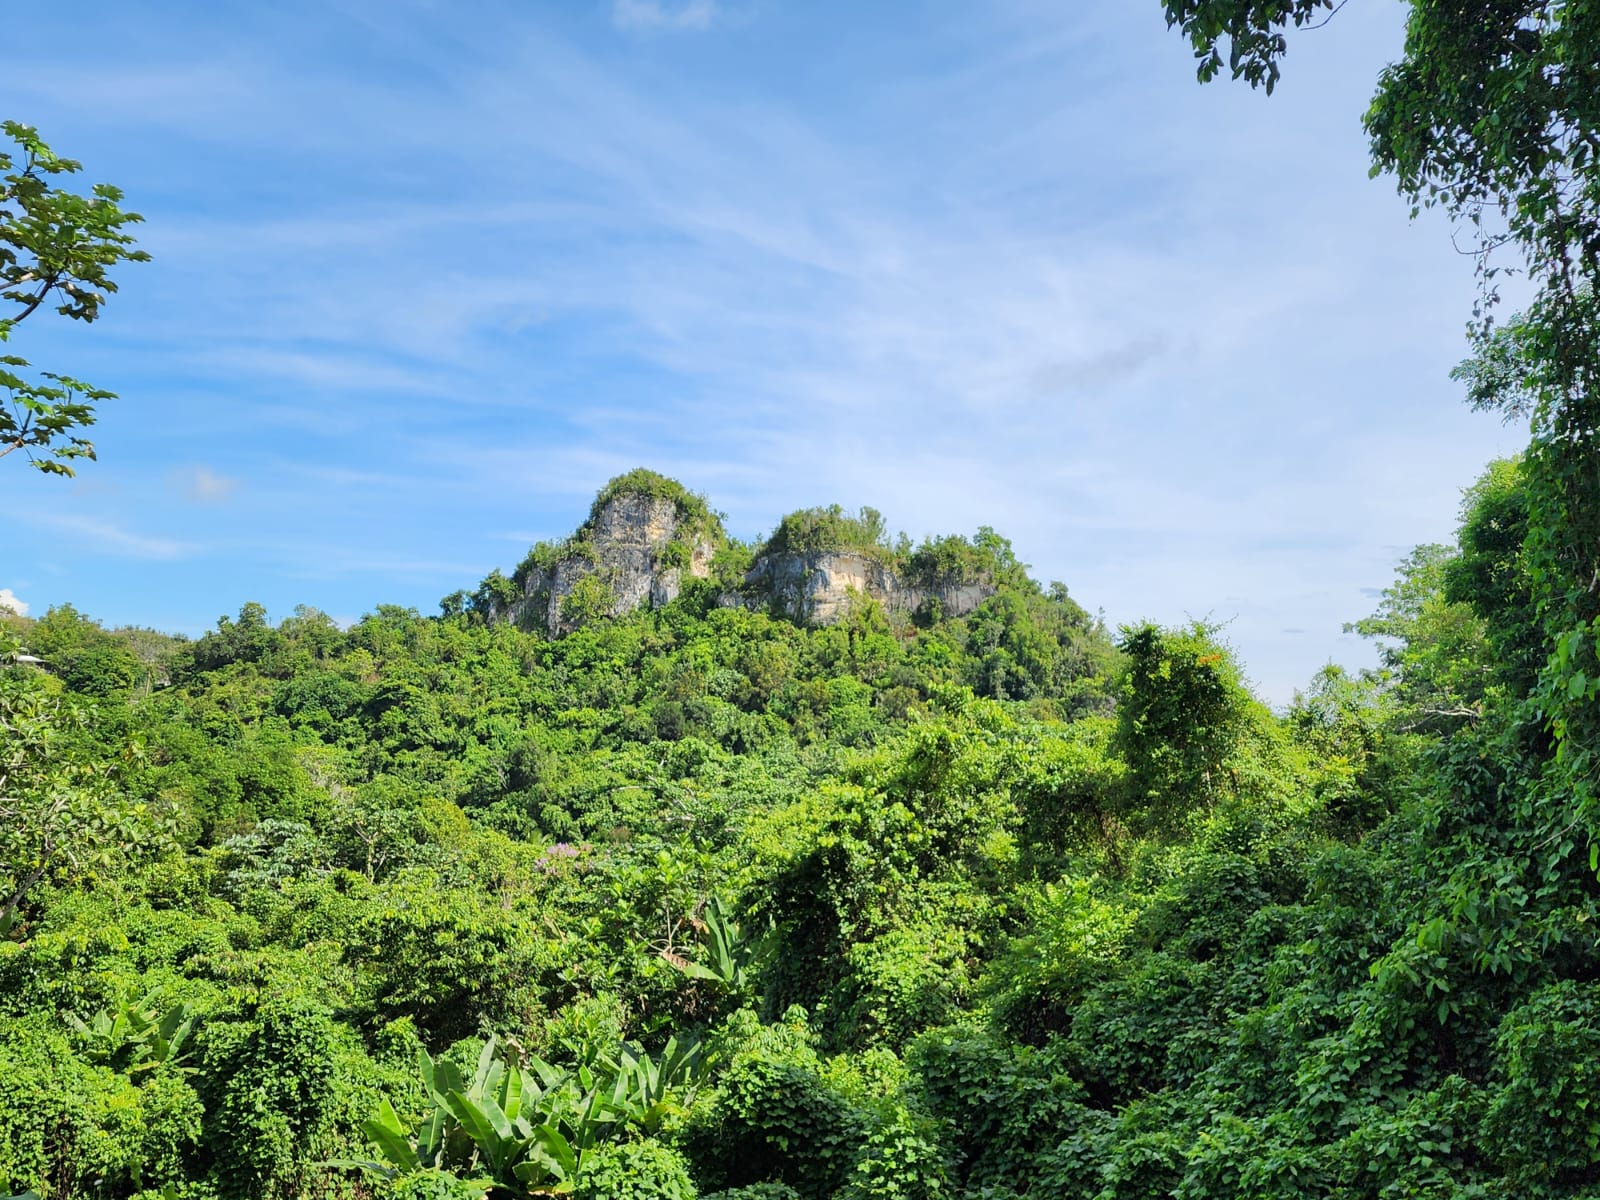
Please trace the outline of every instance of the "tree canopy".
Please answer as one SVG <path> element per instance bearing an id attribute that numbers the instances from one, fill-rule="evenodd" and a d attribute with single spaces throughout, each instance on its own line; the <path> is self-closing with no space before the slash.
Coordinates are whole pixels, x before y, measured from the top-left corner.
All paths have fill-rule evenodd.
<path id="1" fill-rule="evenodd" d="M 7 120 L 0 128 L 11 147 L 0 144 L 0 342 L 9 341 L 20 324 L 48 306 L 69 319 L 92 323 L 117 285 L 110 272 L 122 263 L 148 261 L 150 255 L 136 248 L 129 227 L 143 218 L 120 207 L 122 192 L 112 184 L 95 184 L 86 196 L 62 188 L 59 178 L 82 170 L 80 163 L 56 154 L 31 127 Z M 95 406 L 115 394 L 59 372 L 39 371 L 28 374 L 29 360 L 9 354 L 0 356 L 0 384 L 8 398 L 0 407 L 0 459 L 20 450 L 39 471 L 72 476 L 74 460 L 95 458 L 94 446 L 82 433 L 95 419 Z"/>
<path id="2" fill-rule="evenodd" d="M 1378 169 L 1482 231 L 1487 301 L 1496 251 L 1520 251 L 1538 294 L 1515 321 L 1474 323 L 1474 356 L 1457 372 L 1471 401 L 1529 419 L 1531 446 L 1466 489 L 1454 539 L 1412 550 L 1357 631 L 1381 642 L 1376 670 L 1324 669 L 1283 714 L 1259 704 L 1217 628 L 1131 623 L 1116 642 L 1057 586 L 1040 588 L 1000 537 L 891 544 L 876 513 L 808 509 L 779 527 L 789 550 L 872 549 L 938 578 L 992 577 L 997 592 L 964 617 L 853 607 L 835 626 L 811 627 L 692 595 L 613 619 L 597 603 L 564 639 L 487 621 L 457 593 L 437 619 L 385 605 L 347 629 L 306 608 L 275 624 L 253 603 L 195 641 L 104 627 L 69 607 L 0 623 L 0 1189 L 117 1200 L 310 1200 L 314 1197 L 704 1200 L 1359 1200 L 1402 1196 L 1589 1200 L 1600 1180 L 1600 831 L 1595 828 L 1600 694 L 1593 312 L 1591 80 L 1600 58 L 1600 13 L 1592 5 L 1411 1 L 1406 58 L 1385 73 L 1368 119 Z M 1270 91 L 1290 37 L 1334 14 L 1335 0 L 1169 0 L 1207 79 L 1223 68 Z M 613 485 L 688 503 L 662 478 L 634 472 Z"/>
<path id="3" fill-rule="evenodd" d="M 1388 174 L 1416 212 L 1438 207 L 1456 222 L 1477 259 L 1480 291 L 1469 328 L 1474 353 L 1458 372 L 1472 404 L 1529 422 L 1531 441 L 1520 468 L 1519 515 L 1510 528 L 1520 544 L 1500 549 L 1528 590 L 1518 609 L 1527 617 L 1515 645 L 1503 637 L 1494 648 L 1533 668 L 1538 681 L 1522 712 L 1533 744 L 1548 733 L 1564 802 L 1592 839 L 1600 842 L 1600 311 L 1600 12 L 1589 0 L 1409 0 L 1403 55 L 1382 72 L 1364 122 L 1371 141 L 1374 175 Z M 1201 80 L 1217 75 L 1225 42 L 1232 76 L 1271 88 L 1287 46 L 1285 31 L 1337 10 L 1331 0 L 1165 0 L 1168 21 L 1188 35 L 1201 58 Z M 1506 321 L 1497 320 L 1497 279 L 1506 271 L 1524 272 L 1534 290 L 1525 310 Z"/>

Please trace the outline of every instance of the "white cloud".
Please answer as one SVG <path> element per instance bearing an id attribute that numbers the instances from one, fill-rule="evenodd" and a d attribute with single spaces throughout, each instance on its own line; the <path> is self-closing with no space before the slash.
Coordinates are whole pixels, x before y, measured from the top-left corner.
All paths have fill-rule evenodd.
<path id="1" fill-rule="evenodd" d="M 9 610 L 19 616 L 27 616 L 29 609 L 29 605 L 16 596 L 10 587 L 0 587 L 0 610 Z"/>
<path id="2" fill-rule="evenodd" d="M 107 552 L 120 556 L 151 561 L 168 561 L 188 557 L 196 548 L 184 542 L 134 533 L 113 522 L 86 516 L 63 514 L 48 514 L 34 518 L 36 523 L 75 533 Z"/>
<path id="3" fill-rule="evenodd" d="M 611 20 L 617 28 L 627 30 L 706 30 L 718 15 L 718 0 L 682 0 L 678 3 L 672 3 L 667 0 L 612 0 Z"/>
<path id="4" fill-rule="evenodd" d="M 284 571 L 288 577 L 302 579 L 327 579 L 366 574 L 471 585 L 486 569 L 469 561 L 410 558 L 400 554 L 352 554 L 348 547 L 330 547 L 320 553 L 310 547 L 298 547 L 297 565 Z"/>
<path id="5" fill-rule="evenodd" d="M 276 351 L 250 347 L 211 350 L 194 356 L 192 361 L 210 368 L 281 378 L 306 387 L 326 389 L 345 394 L 368 392 L 390 393 L 405 392 L 449 395 L 453 381 L 437 368 L 380 361 L 370 355 Z"/>
<path id="6" fill-rule="evenodd" d="M 206 504 L 215 504 L 227 501 L 237 490 L 240 484 L 237 479 L 223 475 L 206 466 L 198 466 L 175 470 L 169 474 L 170 481 L 191 501 Z"/>
<path id="7" fill-rule="evenodd" d="M 520 545 L 531 546 L 541 541 L 554 540 L 561 535 L 542 534 L 535 532 L 512 530 L 492 533 L 487 536 L 497 540 L 511 542 Z"/>

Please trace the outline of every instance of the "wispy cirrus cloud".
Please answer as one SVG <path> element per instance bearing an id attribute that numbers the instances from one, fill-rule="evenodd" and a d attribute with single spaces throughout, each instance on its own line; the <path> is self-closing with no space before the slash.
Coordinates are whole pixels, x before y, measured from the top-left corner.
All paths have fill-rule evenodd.
<path id="1" fill-rule="evenodd" d="M 720 14 L 718 0 L 613 0 L 611 8 L 611 22 L 619 29 L 630 31 L 682 30 L 706 30 Z"/>
<path id="2" fill-rule="evenodd" d="M 148 561 L 171 561 L 191 557 L 200 549 L 196 545 L 173 539 L 137 533 L 114 521 L 85 515 L 55 513 L 34 515 L 32 522 L 53 530 L 75 536 L 81 548 L 127 558 Z"/>
<path id="3" fill-rule="evenodd" d="M 1403 543 L 1447 536 L 1458 488 L 1507 435 L 1459 411 L 1445 373 L 1458 353 L 1468 274 L 1433 227 L 1410 229 L 1388 189 L 1369 184 L 1357 113 L 1401 29 L 1393 12 L 1346 10 L 1324 36 L 1297 42 L 1291 71 L 1269 105 L 1242 89 L 1195 86 L 1186 49 L 1149 6 L 927 5 L 914 24 L 859 3 L 753 6 L 708 0 L 610 0 L 585 6 L 484 2 L 469 21 L 430 0 L 304 0 L 201 24 L 87 0 L 73 22 L 35 5 L 39 46 L 74 45 L 74 63 L 46 61 L 8 81 L 40 117 L 75 133 L 63 146 L 128 187 L 156 262 L 130 277 L 85 354 L 125 397 L 102 415 L 100 472 L 121 492 L 78 496 L 83 544 L 169 563 L 193 554 L 187 588 L 200 612 L 231 610 L 261 575 L 298 580 L 258 599 L 348 612 L 377 601 L 432 603 L 429 590 L 513 561 L 503 530 L 570 530 L 606 477 L 641 463 L 676 475 L 753 534 L 802 503 L 872 503 L 914 535 L 996 525 L 1037 569 L 1115 619 L 1227 616 L 1248 663 L 1278 700 L 1344 644 L 1339 625 L 1366 610 Z M 226 507 L 186 505 L 162 475 L 211 462 L 248 481 Z M 62 563 L 75 585 L 120 605 L 137 575 Z M 55 84 L 81 58 L 94 85 L 82 94 Z M 195 546 L 129 531 L 183 527 Z M 27 552 L 55 562 L 66 538 L 49 537 Z M 217 168 L 194 184 L 196 152 Z"/>

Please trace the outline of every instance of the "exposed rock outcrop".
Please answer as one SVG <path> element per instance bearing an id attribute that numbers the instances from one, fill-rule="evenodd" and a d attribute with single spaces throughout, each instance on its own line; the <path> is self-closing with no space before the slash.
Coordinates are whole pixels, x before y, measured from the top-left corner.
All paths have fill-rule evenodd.
<path id="1" fill-rule="evenodd" d="M 724 597 L 725 603 L 771 608 L 797 622 L 827 625 L 842 619 L 856 598 L 872 599 L 891 612 L 915 613 L 937 603 L 940 616 L 964 616 L 996 592 L 992 582 L 980 580 L 936 580 L 919 582 L 906 579 L 889 561 L 859 551 L 786 551 L 761 555 L 754 563 L 738 596 Z"/>
<path id="2" fill-rule="evenodd" d="M 538 549 L 518 572 L 521 594 L 504 615 L 515 622 L 563 635 L 596 616 L 620 616 L 645 606 L 660 607 L 679 597 L 686 576 L 702 578 L 709 576 L 711 560 L 723 538 L 720 525 L 697 500 L 692 506 L 664 488 L 654 492 L 629 488 L 626 475 L 603 490 L 586 522 L 572 538 L 560 546 Z"/>
<path id="3" fill-rule="evenodd" d="M 537 545 L 509 579 L 494 571 L 470 601 L 491 620 L 506 620 L 561 636 L 597 618 L 622 616 L 643 607 L 661 607 L 678 598 L 688 578 L 711 578 L 714 556 L 729 544 L 719 519 L 703 500 L 672 480 L 641 468 L 612 480 L 597 496 L 587 519 L 569 539 Z M 938 618 L 966 615 L 996 593 L 996 541 L 1009 557 L 1009 545 L 985 529 L 974 539 L 955 537 L 928 540 L 913 552 L 907 543 L 891 546 L 879 514 L 868 508 L 855 517 L 836 506 L 796 511 L 786 516 L 736 584 L 724 574 L 720 605 L 769 611 L 800 623 L 826 625 L 843 619 L 857 600 L 871 600 L 890 612 Z"/>

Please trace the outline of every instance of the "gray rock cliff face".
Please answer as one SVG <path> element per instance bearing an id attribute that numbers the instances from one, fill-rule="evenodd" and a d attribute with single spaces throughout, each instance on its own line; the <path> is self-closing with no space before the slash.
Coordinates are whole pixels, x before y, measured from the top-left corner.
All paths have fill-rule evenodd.
<path id="1" fill-rule="evenodd" d="M 889 611 L 914 612 L 931 600 L 937 601 L 944 616 L 959 616 L 970 612 L 996 593 L 993 584 L 983 581 L 943 581 L 925 584 L 906 581 L 890 566 L 871 555 L 842 550 L 838 552 L 785 552 L 761 556 L 751 567 L 740 597 L 723 597 L 724 604 L 771 608 L 798 622 L 825 625 L 837 622 L 847 613 L 854 598 L 863 597 L 876 601 Z"/>
<path id="2" fill-rule="evenodd" d="M 624 616 L 639 609 L 664 606 L 678 598 L 688 578 L 711 578 L 713 557 L 726 542 L 719 517 L 673 481 L 643 469 L 615 479 L 602 490 L 587 519 L 567 542 L 537 547 L 514 576 L 519 589 L 508 602 L 500 578 L 488 617 L 562 637 L 593 618 Z M 847 617 L 853 605 L 868 599 L 891 613 L 956 617 L 968 614 L 998 591 L 982 561 L 966 541 L 949 553 L 919 551 L 907 561 L 885 549 L 788 549 L 775 537 L 757 557 L 739 585 L 718 597 L 719 605 L 769 612 L 803 624 L 831 625 Z M 842 514 L 834 510 L 808 510 L 797 516 L 839 522 Z"/>
<path id="3" fill-rule="evenodd" d="M 715 547 L 706 536 L 682 537 L 677 507 L 671 499 L 636 493 L 623 493 L 606 502 L 583 533 L 583 549 L 558 560 L 550 570 L 531 569 L 523 585 L 523 598 L 513 605 L 507 616 L 518 623 L 540 625 L 557 635 L 569 632 L 577 625 L 566 601 L 585 579 L 593 578 L 605 589 L 600 594 L 605 615 L 621 616 L 646 605 L 653 607 L 669 603 L 681 593 L 684 575 L 707 578 Z M 676 542 L 687 550 L 687 566 L 669 565 L 663 558 Z"/>

